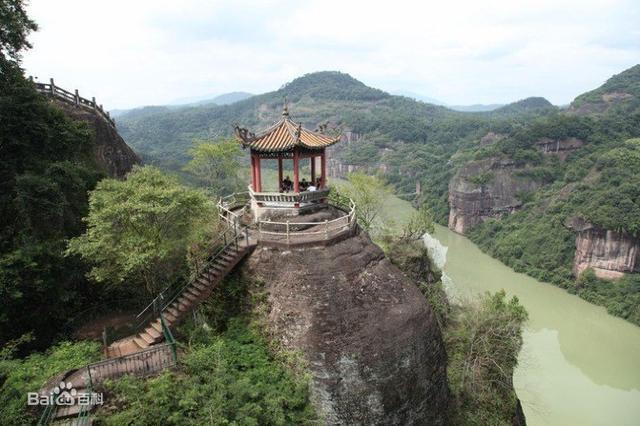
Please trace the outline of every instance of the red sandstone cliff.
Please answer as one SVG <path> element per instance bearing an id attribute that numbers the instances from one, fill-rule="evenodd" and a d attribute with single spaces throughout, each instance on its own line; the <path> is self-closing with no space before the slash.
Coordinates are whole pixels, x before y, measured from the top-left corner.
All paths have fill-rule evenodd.
<path id="1" fill-rule="evenodd" d="M 326 424 L 363 425 L 379 424 L 392 425 L 446 425 L 448 394 L 446 371 L 446 355 L 440 331 L 432 311 L 417 287 L 388 260 L 364 233 L 326 247 L 284 250 L 276 248 L 259 247 L 246 262 L 243 271 L 264 284 L 268 295 L 266 321 L 268 330 L 285 348 L 300 351 L 307 357 L 312 375 L 312 391 L 314 402 Z"/>
<path id="2" fill-rule="evenodd" d="M 122 178 L 132 169 L 134 165 L 141 164 L 141 160 L 138 156 L 125 142 L 114 127 L 98 114 L 88 109 L 75 107 L 75 106 L 65 102 L 57 100 L 53 100 L 54 103 L 73 119 L 86 122 L 92 130 L 94 134 L 94 155 L 97 162 L 109 176 L 114 177 Z"/>
<path id="3" fill-rule="evenodd" d="M 579 219 L 575 218 L 570 222 L 569 227 L 577 232 L 576 237 L 576 248 L 573 269 L 574 275 L 579 276 L 586 268 L 593 268 L 597 277 L 610 280 L 622 277 L 624 273 L 640 271 L 640 240 L 627 234 L 604 229 Z"/>
<path id="4" fill-rule="evenodd" d="M 531 179 L 517 176 L 516 172 L 523 170 L 510 160 L 503 160 L 495 158 L 487 159 L 469 162 L 459 170 L 449 183 L 449 199 L 450 211 L 448 225 L 450 229 L 463 234 L 471 228 L 489 218 L 497 218 L 506 213 L 510 213 L 518 209 L 522 203 L 517 197 L 518 193 L 534 191 L 539 187 L 538 183 Z"/>

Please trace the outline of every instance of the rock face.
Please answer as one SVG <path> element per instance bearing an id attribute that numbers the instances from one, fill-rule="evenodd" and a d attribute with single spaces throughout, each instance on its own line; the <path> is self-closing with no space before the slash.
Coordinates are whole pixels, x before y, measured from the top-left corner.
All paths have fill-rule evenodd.
<path id="1" fill-rule="evenodd" d="M 287 349 L 302 351 L 308 361 L 312 376 L 312 396 L 324 423 L 334 425 L 444 425 L 447 420 L 448 391 L 446 373 L 446 355 L 441 334 L 433 313 L 417 287 L 390 262 L 364 233 L 326 247 L 285 250 L 260 246 L 247 260 L 242 271 L 264 283 L 267 296 L 266 325 L 272 336 Z"/>
<path id="2" fill-rule="evenodd" d="M 466 233 L 470 228 L 482 222 L 488 218 L 499 218 L 502 214 L 516 211 L 523 204 L 517 197 L 517 193 L 534 191 L 539 187 L 539 183 L 531 179 L 517 176 L 516 172 L 524 169 L 518 168 L 514 161 L 490 158 L 468 163 L 458 171 L 449 184 L 449 201 L 450 211 L 448 225 L 450 229 L 462 234 Z"/>
<path id="3" fill-rule="evenodd" d="M 505 135 L 499 134 L 493 132 L 489 132 L 479 140 L 480 147 L 481 146 L 487 146 L 491 145 L 500 140 L 505 138 Z"/>
<path id="4" fill-rule="evenodd" d="M 537 148 L 545 155 L 556 155 L 563 161 L 565 160 L 569 153 L 578 149 L 584 145 L 584 141 L 573 137 L 562 140 L 556 140 L 548 138 L 542 138 L 536 142 Z"/>
<path id="5" fill-rule="evenodd" d="M 626 273 L 640 271 L 640 240 L 626 234 L 604 229 L 579 219 L 574 218 L 568 226 L 577 232 L 576 239 L 576 248 L 573 269 L 574 275 L 579 276 L 586 268 L 592 268 L 598 278 L 613 280 L 621 278 Z"/>
<path id="6" fill-rule="evenodd" d="M 107 121 L 92 111 L 82 108 L 77 108 L 64 102 L 58 101 L 52 101 L 68 115 L 73 119 L 87 122 L 89 126 L 93 131 L 95 135 L 94 155 L 97 162 L 110 177 L 122 178 L 132 169 L 134 165 L 141 164 L 141 160 L 137 155 L 125 142 L 114 127 L 110 125 Z"/>

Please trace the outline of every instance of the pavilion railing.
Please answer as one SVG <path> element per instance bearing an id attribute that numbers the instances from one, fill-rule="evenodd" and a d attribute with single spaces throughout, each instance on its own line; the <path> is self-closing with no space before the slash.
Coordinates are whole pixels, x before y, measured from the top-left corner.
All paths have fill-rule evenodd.
<path id="1" fill-rule="evenodd" d="M 325 188 L 314 191 L 307 191 L 296 193 L 263 192 L 254 192 L 250 185 L 249 188 L 249 194 L 254 201 L 261 203 L 294 204 L 318 202 L 327 198 L 331 189 Z"/>
<path id="2" fill-rule="evenodd" d="M 300 222 L 293 220 L 280 221 L 264 220 L 258 219 L 256 223 L 258 242 L 276 243 L 289 245 L 313 243 L 332 240 L 339 236 L 350 234 L 354 231 L 357 224 L 356 213 L 356 204 L 351 200 L 349 200 L 349 212 L 345 211 L 345 215 L 332 220 L 326 220 L 322 222 Z"/>
<path id="3" fill-rule="evenodd" d="M 116 126 L 115 119 L 111 117 L 109 112 L 104 110 L 102 105 L 97 103 L 94 97 L 90 100 L 80 96 L 77 89 L 73 93 L 55 85 L 54 79 L 50 79 L 50 83 L 44 83 L 34 82 L 35 87 L 38 92 L 64 101 L 72 104 L 78 107 L 82 107 L 95 112 L 103 118 L 114 127 Z"/>

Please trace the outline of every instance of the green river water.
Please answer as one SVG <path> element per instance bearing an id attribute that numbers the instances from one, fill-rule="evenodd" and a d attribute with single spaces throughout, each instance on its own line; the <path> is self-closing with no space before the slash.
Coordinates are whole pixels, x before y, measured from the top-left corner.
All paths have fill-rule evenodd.
<path id="1" fill-rule="evenodd" d="M 486 291 L 494 292 L 503 289 L 510 295 L 516 295 L 529 312 L 529 320 L 523 333 L 524 343 L 514 377 L 515 388 L 522 403 L 529 426 L 595 426 L 640 425 L 640 328 L 606 313 L 605 309 L 591 304 L 563 290 L 514 271 L 497 260 L 485 254 L 468 239 L 441 226 L 437 226 L 434 234 L 425 236 L 425 243 L 434 259 L 444 272 L 443 279 L 449 298 L 471 298 Z M 414 210 L 409 203 L 392 196 L 385 199 L 384 212 L 385 218 L 402 225 Z"/>
<path id="2" fill-rule="evenodd" d="M 547 425 L 640 425 L 640 328 L 608 314 L 604 310 L 558 288 L 518 273 L 484 253 L 468 239 L 439 225 L 432 236 L 426 235 L 425 241 L 436 262 L 443 268 L 445 288 L 451 298 L 472 298 L 479 293 L 504 289 L 508 294 L 517 296 L 529 313 L 529 320 L 524 331 L 524 344 L 514 376 L 514 384 L 530 426 Z"/>

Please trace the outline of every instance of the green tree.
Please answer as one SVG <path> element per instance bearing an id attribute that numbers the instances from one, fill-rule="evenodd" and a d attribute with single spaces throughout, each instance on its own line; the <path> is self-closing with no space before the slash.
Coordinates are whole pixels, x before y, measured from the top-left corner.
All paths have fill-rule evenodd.
<path id="1" fill-rule="evenodd" d="M 414 240 L 422 238 L 427 233 L 434 233 L 434 216 L 431 210 L 426 205 L 422 205 L 418 211 L 414 212 L 407 223 L 402 227 L 401 240 Z"/>
<path id="2" fill-rule="evenodd" d="M 367 230 L 371 230 L 382 212 L 382 205 L 385 195 L 389 193 L 389 189 L 380 178 L 359 172 L 349 173 L 347 178 L 348 184 L 341 187 L 338 194 L 343 197 L 347 197 L 353 200 L 356 205 L 356 213 L 358 222 L 363 229 Z"/>
<path id="3" fill-rule="evenodd" d="M 445 333 L 446 346 L 449 357 L 448 370 L 449 383 L 457 405 L 453 411 L 455 424 L 474 425 L 510 425 L 516 404 L 516 397 L 512 384 L 513 371 L 517 364 L 517 358 L 522 345 L 522 326 L 528 316 L 516 297 L 507 300 L 504 290 L 493 294 L 486 293 L 477 304 L 465 305 L 450 321 Z"/>
<path id="4" fill-rule="evenodd" d="M 177 179 L 163 174 L 155 167 L 135 167 L 126 181 L 107 179 L 101 181 L 90 195 L 89 214 L 85 219 L 87 230 L 84 234 L 70 241 L 68 254 L 76 253 L 95 264 L 89 275 L 98 282 L 121 283 L 129 279 L 139 279 L 148 292 L 153 294 L 163 287 L 163 283 L 175 279 L 184 264 L 189 244 L 197 239 L 198 234 L 207 221 L 214 217 L 212 201 L 201 191 L 187 188 L 179 184 Z"/>
<path id="5" fill-rule="evenodd" d="M 237 189 L 239 185 L 238 172 L 240 168 L 240 158 L 242 154 L 239 144 L 232 139 L 213 142 L 197 139 L 193 141 L 193 146 L 189 151 L 191 159 L 183 168 L 204 183 L 211 192 L 217 195 L 221 195 L 232 192 Z"/>
<path id="6" fill-rule="evenodd" d="M 37 30 L 37 26 L 35 22 L 30 19 L 26 13 L 23 0 L 2 0 L 0 3 L 0 71 L 4 74 L 5 66 L 9 64 L 17 65 L 20 61 L 20 52 L 32 47 L 27 38 L 31 32 Z"/>

